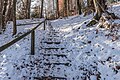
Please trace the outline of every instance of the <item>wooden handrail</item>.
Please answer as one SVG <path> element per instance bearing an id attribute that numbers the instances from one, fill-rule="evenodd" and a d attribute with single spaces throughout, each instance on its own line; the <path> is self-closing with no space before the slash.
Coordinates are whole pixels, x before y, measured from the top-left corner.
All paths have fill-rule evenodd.
<path id="1" fill-rule="evenodd" d="M 35 22 L 37 23 L 30 23 L 20 24 L 15 25 L 17 26 L 22 26 L 35 24 L 39 24 L 39 22 Z"/>
<path id="2" fill-rule="evenodd" d="M 43 23 L 45 23 L 46 20 L 45 20 L 41 22 L 35 27 L 33 29 L 22 35 L 7 43 L 0 47 L 0 52 L 6 49 L 11 46 L 15 43 L 17 42 L 31 33 L 31 54 L 34 55 L 34 47 L 33 49 L 34 45 L 34 41 L 36 40 L 32 39 L 33 37 L 34 39 L 35 35 L 34 31 Z"/>

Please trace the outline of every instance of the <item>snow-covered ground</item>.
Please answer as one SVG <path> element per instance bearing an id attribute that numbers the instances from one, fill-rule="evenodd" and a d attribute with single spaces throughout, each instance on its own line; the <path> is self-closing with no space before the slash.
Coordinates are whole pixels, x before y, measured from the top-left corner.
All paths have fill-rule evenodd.
<path id="1" fill-rule="evenodd" d="M 20 62 L 19 64 L 18 61 L 22 62 L 20 61 L 25 58 L 26 60 L 28 55 L 29 56 L 30 55 L 31 47 L 30 48 L 31 44 L 31 35 L 29 35 L 27 36 L 10 47 L 5 50 L 1 52 L 0 53 L 0 80 L 22 80 L 24 79 L 20 79 L 19 76 L 21 77 L 23 76 L 19 74 L 15 74 L 18 73 L 13 69 L 15 69 L 14 66 L 15 63 L 18 63 L 20 66 Z M 8 42 L 13 40 L 14 38 L 19 36 L 25 33 L 37 25 L 38 24 L 29 25 L 21 26 L 17 26 L 18 31 L 17 34 L 18 35 L 12 36 L 12 22 L 10 22 L 7 26 L 7 28 L 5 32 L 1 35 L 0 36 L 0 46 L 1 46 Z M 36 32 L 35 30 L 35 37 L 36 35 L 35 40 L 36 40 L 35 44 L 36 52 L 37 54 L 39 50 L 39 48 L 38 48 L 40 44 L 39 45 L 39 41 L 38 43 L 40 36 L 41 38 L 41 30 L 43 30 L 43 23 L 37 30 Z M 26 24 L 34 22 L 33 23 L 41 22 L 44 20 L 37 19 L 35 20 L 19 20 L 18 19 L 17 24 Z M 24 73 L 23 71 L 22 73 Z M 16 77 L 17 76 L 19 77 Z"/>
<path id="2" fill-rule="evenodd" d="M 83 22 L 85 18 L 84 18 L 80 16 L 74 18 L 66 20 L 60 20 L 52 21 L 52 23 L 55 27 L 57 29 L 63 34 L 64 39 L 67 43 L 66 45 L 69 51 L 67 53 L 69 54 L 69 58 L 71 58 L 72 62 L 72 66 L 70 72 L 68 72 L 70 77 L 74 77 L 74 80 L 96 80 L 95 77 L 95 76 L 100 77 L 100 80 L 120 80 L 120 70 L 117 70 L 116 67 L 119 66 L 120 66 L 120 43 L 119 39 L 113 41 L 114 36 L 106 36 L 109 34 L 115 34 L 107 30 L 102 28 L 92 27 L 86 27 L 85 24 L 81 23 L 82 22 Z M 120 30 L 119 29 L 116 36 L 119 36 L 120 34 L 119 35 Z M 94 79 L 87 78 L 89 77 L 87 76 L 94 77 Z M 80 26 L 80 30 L 79 28 Z M 90 16 L 89 17 L 90 19 Z"/>
<path id="3" fill-rule="evenodd" d="M 61 36 L 63 43 L 66 47 L 67 48 L 63 51 L 71 61 L 71 66 L 68 68 L 66 68 L 65 77 L 66 75 L 67 80 L 120 80 L 120 34 L 120 30 L 118 30 L 114 32 L 112 32 L 103 28 L 99 28 L 95 26 L 89 27 L 86 26 L 86 25 L 92 17 L 92 15 L 90 15 L 85 17 L 81 16 L 73 16 L 66 19 L 59 19 L 51 21 L 51 23 L 53 27 L 56 31 L 58 31 Z M 43 56 L 40 55 L 40 52 L 42 52 L 40 48 L 41 43 L 40 42 L 42 37 L 46 37 L 48 36 L 44 36 L 48 31 L 49 30 L 44 31 L 43 29 L 43 25 L 41 25 L 36 31 L 36 45 L 35 47 L 36 53 L 34 56 L 30 56 L 30 36 L 28 36 L 18 42 L 12 46 L 2 52 L 0 52 L 0 80 L 32 80 L 32 77 L 36 76 L 36 73 L 40 74 L 38 75 L 43 75 L 42 69 L 38 71 L 40 67 L 39 68 L 38 64 L 42 65 L 41 60 Z M 12 23 L 11 23 L 7 25 L 7 30 L 1 35 L 0 36 L 0 46 L 13 39 L 16 36 L 12 37 Z M 18 26 L 18 36 L 24 33 L 33 27 L 38 24 L 33 24 L 35 25 L 22 26 Z M 120 13 L 118 6 L 115 6 L 113 10 L 115 10 L 115 13 L 118 14 Z M 27 23 L 24 21 L 30 22 L 32 21 L 30 20 L 23 20 L 23 21 L 19 21 L 16 23 L 20 24 Z M 47 28 L 50 26 L 46 26 Z M 118 37 L 117 38 L 117 39 L 114 38 Z M 119 20 L 118 21 L 120 24 Z M 56 73 L 51 73 L 54 74 Z"/>

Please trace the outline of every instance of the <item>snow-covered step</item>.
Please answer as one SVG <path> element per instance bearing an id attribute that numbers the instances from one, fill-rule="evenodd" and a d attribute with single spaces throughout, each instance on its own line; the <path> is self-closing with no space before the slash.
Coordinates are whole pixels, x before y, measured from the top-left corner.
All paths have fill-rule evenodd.
<path id="1" fill-rule="evenodd" d="M 55 37 L 56 38 L 60 37 L 60 35 L 56 35 L 48 34 L 45 36 L 51 37 Z"/>
<path id="2" fill-rule="evenodd" d="M 46 54 L 55 55 L 53 56 L 58 55 L 64 55 L 68 56 L 68 53 L 67 53 L 63 51 L 57 52 L 59 51 L 54 52 L 56 51 L 48 51 L 44 52 L 43 53 L 41 52 L 40 54 Z"/>
<path id="3" fill-rule="evenodd" d="M 71 63 L 66 59 L 66 60 L 59 61 L 61 60 L 50 60 L 46 59 L 45 61 L 44 59 L 44 65 L 66 65 Z"/>
<path id="4" fill-rule="evenodd" d="M 67 55 L 63 54 L 54 54 L 46 53 L 48 54 L 44 53 L 41 53 L 41 55 L 48 56 L 53 56 L 62 57 L 66 57 L 67 59 Z"/>
<path id="5" fill-rule="evenodd" d="M 45 38 L 40 41 L 52 41 L 61 42 L 61 39 L 59 38 Z"/>
<path id="6" fill-rule="evenodd" d="M 41 49 L 41 53 L 51 53 L 52 54 L 56 53 L 57 54 L 62 54 L 60 53 L 68 54 L 64 52 L 64 50 L 57 49 L 59 50 L 51 49 L 53 50 L 47 49 Z"/>
<path id="7" fill-rule="evenodd" d="M 66 48 L 43 48 L 41 49 L 50 50 L 62 50 Z"/>
<path id="8" fill-rule="evenodd" d="M 55 36 L 60 37 L 60 35 L 54 34 L 46 34 L 46 36 L 47 36 L 57 37 Z"/>
<path id="9" fill-rule="evenodd" d="M 61 77 L 57 77 L 47 76 L 44 76 L 40 77 L 34 77 L 34 80 L 67 80 L 67 78 Z"/>
<path id="10" fill-rule="evenodd" d="M 58 62 L 59 63 L 44 63 L 44 65 L 60 65 L 71 66 L 71 64 L 69 63 L 64 63 L 66 62 L 62 63 Z"/>
<path id="11" fill-rule="evenodd" d="M 69 68 L 69 67 L 62 65 L 53 65 L 52 67 L 48 68 L 47 67 L 44 71 L 45 74 L 44 75 L 49 76 L 53 76 L 56 77 L 54 76 L 61 77 L 66 77 L 67 71 L 65 70 Z"/>
<path id="12" fill-rule="evenodd" d="M 63 63 L 65 62 L 68 63 L 71 61 L 66 57 L 62 57 L 52 56 L 44 56 L 43 59 L 44 62 L 55 63 L 61 63 L 59 62 Z"/>
<path id="13" fill-rule="evenodd" d="M 62 42 L 56 42 L 58 41 L 53 42 L 49 41 L 45 41 L 41 43 L 53 44 L 60 44 Z"/>
<path id="14" fill-rule="evenodd" d="M 50 47 L 55 48 L 62 48 L 67 47 L 65 45 L 61 44 L 52 44 L 42 43 L 40 46 L 40 47 L 45 48 L 45 47 L 50 48 Z"/>
<path id="15" fill-rule="evenodd" d="M 53 32 L 50 32 L 46 34 L 49 35 L 61 35 Z"/>
<path id="16" fill-rule="evenodd" d="M 42 39 L 55 39 L 60 40 L 61 38 L 61 36 L 57 37 L 51 37 L 47 36 L 47 38 L 45 34 L 45 37 Z"/>
<path id="17" fill-rule="evenodd" d="M 40 55 L 43 56 L 43 68 L 44 72 L 43 72 L 44 74 L 42 75 L 55 77 L 57 76 L 58 77 L 63 77 L 63 78 L 67 76 L 65 76 L 66 68 L 67 68 L 71 66 L 71 62 L 67 57 L 67 53 L 65 53 L 66 47 L 63 43 L 62 38 L 62 36 L 58 33 L 60 32 L 58 32 L 51 28 L 52 29 L 48 29 L 51 30 L 45 34 L 44 35 L 44 36 L 40 43 L 41 43 L 40 48 L 41 48 L 40 52 L 41 51 Z M 60 80 L 59 79 L 55 79 L 56 80 L 58 80 Z M 64 79 L 60 79 L 61 80 L 65 80 Z M 53 79 L 51 79 L 53 80 L 55 80 Z"/>
<path id="18" fill-rule="evenodd" d="M 51 33 L 47 34 L 47 36 L 59 36 L 61 35 L 55 34 L 49 34 Z"/>
<path id="19" fill-rule="evenodd" d="M 48 42 L 54 42 L 52 43 L 56 42 L 59 43 L 57 42 L 61 43 L 62 42 L 61 39 L 55 39 L 57 40 L 51 39 L 47 39 L 45 40 L 41 40 L 41 43 Z"/>
<path id="20" fill-rule="evenodd" d="M 52 37 L 51 38 L 53 37 L 58 38 L 61 36 L 53 35 L 48 35 L 48 37 Z"/>
<path id="21" fill-rule="evenodd" d="M 63 45 L 61 41 L 59 40 L 43 40 L 39 43 L 43 44 L 43 43 L 48 45 L 51 44 L 56 44 L 54 45 L 59 44 Z"/>
<path id="22" fill-rule="evenodd" d="M 60 49 L 61 50 L 66 49 L 64 47 L 60 46 L 51 46 L 47 45 L 49 46 L 41 46 L 42 49 L 47 49 L 52 50 L 53 49 L 57 50 Z"/>
<path id="23" fill-rule="evenodd" d="M 53 31 L 55 30 L 48 32 L 51 34 L 59 34 L 59 32 L 57 31 Z"/>
<path id="24" fill-rule="evenodd" d="M 61 41 L 59 42 L 63 41 L 61 35 L 60 37 L 48 36 L 46 37 L 42 37 L 44 38 L 40 41 L 46 41 L 48 40 L 51 41 L 49 40 L 54 41 Z"/>

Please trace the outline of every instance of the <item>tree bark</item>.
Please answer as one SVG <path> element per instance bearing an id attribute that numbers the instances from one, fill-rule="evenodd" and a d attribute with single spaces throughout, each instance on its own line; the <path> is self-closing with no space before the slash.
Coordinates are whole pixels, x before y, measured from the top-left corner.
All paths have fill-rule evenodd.
<path id="1" fill-rule="evenodd" d="M 82 14 L 81 9 L 81 4 L 80 0 L 77 0 L 77 4 L 79 16 L 80 15 Z"/>
<path id="2" fill-rule="evenodd" d="M 16 0 L 13 0 L 13 34 L 14 36 L 17 32 L 16 21 Z"/>
<path id="3" fill-rule="evenodd" d="M 9 0 L 8 3 L 6 14 L 5 17 L 6 15 L 5 24 L 9 21 L 13 19 L 11 19 L 12 14 L 11 16 L 12 12 L 11 13 L 12 8 L 12 0 Z"/>
<path id="4" fill-rule="evenodd" d="M 64 16 L 67 17 L 67 0 L 64 0 Z"/>
<path id="5" fill-rule="evenodd" d="M 57 7 L 56 15 L 58 19 L 60 15 L 59 10 L 59 4 L 58 0 L 56 0 L 56 9 Z"/>
<path id="6" fill-rule="evenodd" d="M 41 3 L 41 11 L 40 18 L 44 17 L 43 16 L 43 4 L 44 0 L 42 0 Z"/>
<path id="7" fill-rule="evenodd" d="M 106 4 L 104 3 L 106 2 L 102 3 L 101 2 L 106 0 L 93 0 L 96 13 L 97 14 L 93 17 L 97 20 L 99 20 L 101 16 L 105 9 L 105 7 L 102 7 Z"/>
<path id="8" fill-rule="evenodd" d="M 30 10 L 31 4 L 31 0 L 27 0 L 27 1 L 26 5 L 27 3 L 26 8 L 27 15 L 26 15 L 28 20 L 29 18 L 30 20 Z"/>
<path id="9" fill-rule="evenodd" d="M 95 9 L 96 15 L 95 13 L 94 19 L 87 24 L 87 26 L 92 26 L 96 24 L 97 22 L 98 21 L 99 21 L 101 17 L 103 12 L 105 12 L 106 9 L 105 2 L 107 1 L 103 0 L 93 0 L 93 2 Z M 102 3 L 103 1 L 104 3 Z M 96 22 L 96 20 L 97 20 L 97 21 Z"/>
<path id="10" fill-rule="evenodd" d="M 8 0 L 4 0 L 3 2 L 4 2 L 3 6 L 2 15 L 2 29 L 5 29 L 5 24 L 6 26 L 5 21 L 6 16 L 5 15 L 7 10 Z"/>
<path id="11" fill-rule="evenodd" d="M 3 18 L 2 14 L 3 2 L 3 0 L 0 0 L 0 33 L 2 30 L 2 18 L 3 20 L 2 16 Z"/>

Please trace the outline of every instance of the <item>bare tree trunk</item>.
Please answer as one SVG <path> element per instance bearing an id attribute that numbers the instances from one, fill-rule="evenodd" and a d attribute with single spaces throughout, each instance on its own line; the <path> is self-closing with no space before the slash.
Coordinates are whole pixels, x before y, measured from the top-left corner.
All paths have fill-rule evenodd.
<path id="1" fill-rule="evenodd" d="M 59 18 L 60 15 L 59 10 L 59 4 L 58 0 L 56 0 L 56 5 L 57 9 L 56 14 L 57 14 L 57 18 Z"/>
<path id="2" fill-rule="evenodd" d="M 44 17 L 43 16 L 43 4 L 44 0 L 42 0 L 41 3 L 41 11 L 40 18 Z"/>
<path id="3" fill-rule="evenodd" d="M 53 7 L 54 19 L 56 18 L 55 9 L 55 0 L 53 0 Z"/>
<path id="4" fill-rule="evenodd" d="M 12 6 L 12 0 L 9 0 L 8 3 L 6 14 L 5 17 L 6 15 L 5 24 L 7 23 L 7 21 L 11 20 L 11 16 L 12 12 L 11 14 Z"/>
<path id="5" fill-rule="evenodd" d="M 64 0 L 64 16 L 67 17 L 67 0 Z"/>
<path id="6" fill-rule="evenodd" d="M 68 5 L 67 11 L 68 9 L 67 13 L 68 11 L 68 17 L 70 14 L 70 2 L 69 4 L 70 0 L 67 0 L 67 5 L 68 3 L 67 7 Z"/>
<path id="7" fill-rule="evenodd" d="M 53 12 L 55 9 L 55 3 L 54 5 L 55 1 L 56 0 L 53 0 Z"/>
<path id="8" fill-rule="evenodd" d="M 94 19 L 88 23 L 87 26 L 92 26 L 92 25 L 95 25 L 97 23 L 97 21 L 99 21 L 100 18 L 101 18 L 103 12 L 105 12 L 105 10 L 106 8 L 105 8 L 106 6 L 105 6 L 105 2 L 106 2 L 105 0 L 93 0 L 94 8 L 95 8 L 95 12 L 97 13 L 95 14 Z M 104 3 L 102 3 L 103 1 Z M 98 20 L 96 21 L 96 20 Z"/>
<path id="9" fill-rule="evenodd" d="M 8 0 L 4 0 L 3 2 L 4 2 L 3 6 L 2 15 L 2 29 L 5 29 L 5 24 L 6 26 L 5 21 L 6 16 L 5 16 L 7 9 Z"/>
<path id="10" fill-rule="evenodd" d="M 2 30 L 2 12 L 3 4 L 3 0 L 0 0 L 0 33 Z"/>
<path id="11" fill-rule="evenodd" d="M 69 0 L 69 4 L 70 12 L 70 17 L 72 14 L 72 0 Z"/>
<path id="12" fill-rule="evenodd" d="M 27 3 L 26 8 L 27 12 L 26 10 L 27 14 L 27 19 L 30 19 L 30 12 L 31 0 L 27 0 L 27 1 L 26 5 Z"/>
<path id="13" fill-rule="evenodd" d="M 14 36 L 17 32 L 16 21 L 16 0 L 13 0 L 13 34 Z"/>
<path id="14" fill-rule="evenodd" d="M 105 2 L 101 4 L 101 1 L 103 0 L 93 0 L 96 13 L 97 14 L 93 17 L 97 20 L 99 20 L 101 16 L 105 9 L 104 8 L 106 7 L 102 7 L 105 5 Z"/>
<path id="15" fill-rule="evenodd" d="M 77 0 L 77 4 L 79 16 L 80 15 L 82 14 L 81 9 L 81 1 L 79 0 Z"/>

